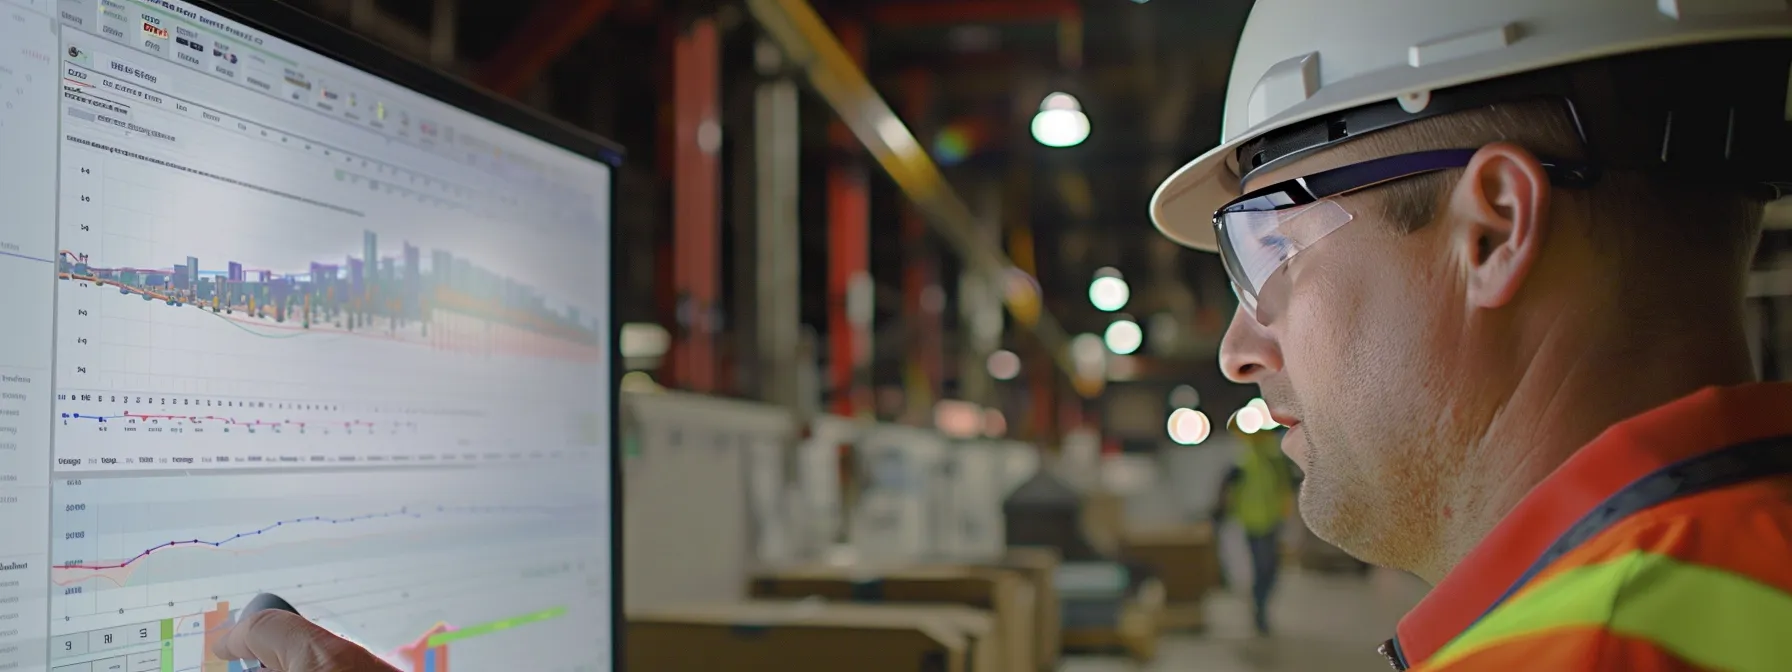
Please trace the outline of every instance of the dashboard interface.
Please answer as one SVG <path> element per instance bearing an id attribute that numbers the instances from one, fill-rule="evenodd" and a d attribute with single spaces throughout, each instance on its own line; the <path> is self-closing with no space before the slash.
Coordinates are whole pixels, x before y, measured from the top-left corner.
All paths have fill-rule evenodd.
<path id="1" fill-rule="evenodd" d="M 308 617 L 412 672 L 498 670 L 584 671 L 609 669 L 614 605 L 611 594 L 609 219 L 613 167 L 293 44 L 199 6 L 171 0 L 0 0 L 0 670 L 75 672 L 236 672 L 242 664 L 212 656 L 209 645 L 256 593 L 275 592 Z"/>

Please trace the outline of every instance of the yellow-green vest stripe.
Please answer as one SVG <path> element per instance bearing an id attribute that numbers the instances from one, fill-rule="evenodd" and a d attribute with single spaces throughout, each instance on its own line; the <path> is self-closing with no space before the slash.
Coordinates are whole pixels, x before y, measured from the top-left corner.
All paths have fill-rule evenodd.
<path id="1" fill-rule="evenodd" d="M 1706 669 L 1754 672 L 1785 670 L 1792 661 L 1792 636 L 1780 636 L 1792 622 L 1792 595 L 1743 575 L 1639 550 L 1605 562 L 1566 570 L 1540 585 L 1529 588 L 1442 649 L 1429 663 L 1439 667 L 1470 653 L 1511 639 L 1566 627 L 1602 625 L 1614 634 L 1648 640 L 1686 661 Z"/>

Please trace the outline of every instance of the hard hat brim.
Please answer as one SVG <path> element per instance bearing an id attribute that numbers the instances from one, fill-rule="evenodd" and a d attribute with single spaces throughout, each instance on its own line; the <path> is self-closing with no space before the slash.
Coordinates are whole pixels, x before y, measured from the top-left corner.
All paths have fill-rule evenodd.
<path id="1" fill-rule="evenodd" d="M 1161 183 L 1151 199 L 1150 210 L 1153 223 L 1161 233 L 1179 244 L 1205 252 L 1218 252 L 1216 232 L 1212 222 L 1214 213 L 1227 202 L 1239 194 L 1238 177 L 1229 165 L 1228 157 L 1245 138 L 1213 149 L 1182 167 Z"/>
<path id="2" fill-rule="evenodd" d="M 1714 25 L 1703 29 L 1673 29 L 1659 24 L 1628 25 L 1618 21 L 1590 25 L 1578 31 L 1522 41 L 1501 53 L 1457 59 L 1422 68 L 1398 68 L 1361 75 L 1320 88 L 1312 97 L 1256 124 L 1181 167 L 1162 182 L 1150 201 L 1150 215 L 1157 229 L 1177 243 L 1205 252 L 1218 252 L 1212 216 L 1222 206 L 1240 195 L 1240 180 L 1234 155 L 1238 147 L 1256 138 L 1311 119 L 1397 98 L 1404 94 L 1428 92 L 1524 72 L 1649 49 L 1713 42 L 1792 37 L 1792 14 L 1778 13 L 1753 24 Z"/>

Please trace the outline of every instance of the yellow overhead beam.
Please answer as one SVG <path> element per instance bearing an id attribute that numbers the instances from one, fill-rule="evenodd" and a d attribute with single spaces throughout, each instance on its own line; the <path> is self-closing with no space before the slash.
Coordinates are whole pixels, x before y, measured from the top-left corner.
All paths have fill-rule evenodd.
<path id="1" fill-rule="evenodd" d="M 785 55 L 805 74 L 810 84 L 929 221 L 935 230 L 957 251 L 964 263 L 1004 296 L 1004 304 L 1015 320 L 1033 332 L 1061 370 L 1075 380 L 1079 379 L 1069 353 L 1069 338 L 1053 317 L 1042 309 L 1037 284 L 1020 279 L 1021 272 L 995 243 L 977 234 L 978 220 L 953 189 L 909 129 L 881 97 L 820 16 L 805 0 L 746 0 L 751 13 Z M 1078 390 L 1099 390 L 1099 381 L 1089 381 Z"/>

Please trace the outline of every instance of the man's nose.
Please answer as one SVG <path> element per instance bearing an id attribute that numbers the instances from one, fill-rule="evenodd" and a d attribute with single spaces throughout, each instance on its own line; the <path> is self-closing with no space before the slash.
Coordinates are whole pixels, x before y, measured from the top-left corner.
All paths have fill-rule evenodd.
<path id="1" fill-rule="evenodd" d="M 1264 326 L 1241 306 L 1235 312 L 1220 347 L 1220 364 L 1226 377 L 1233 382 L 1253 384 L 1281 370 L 1283 366 L 1282 354 L 1278 345 Z"/>

